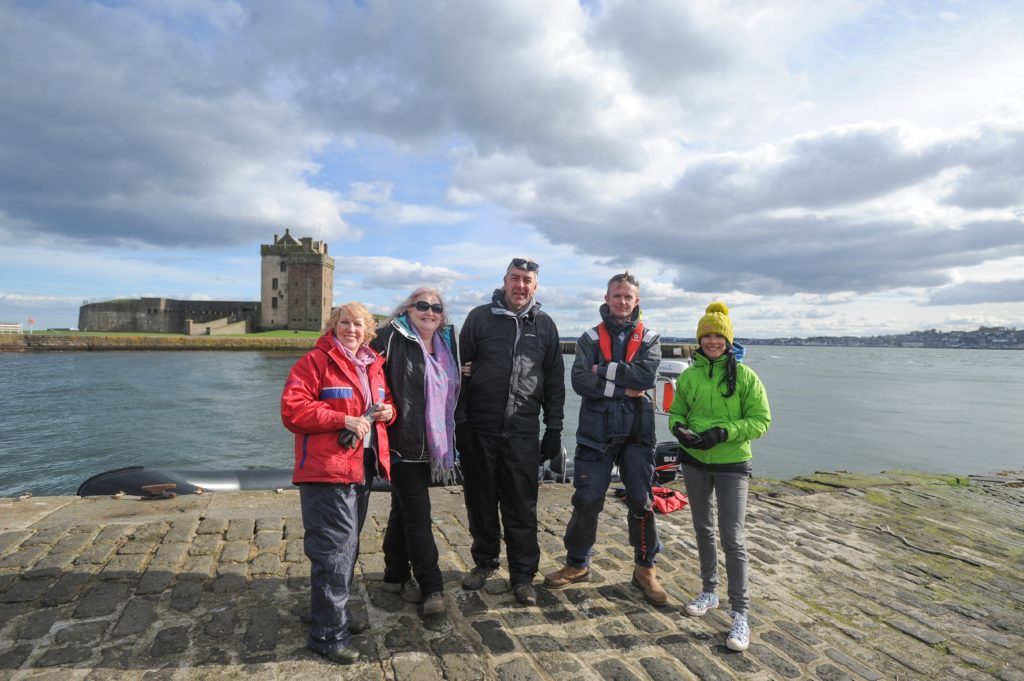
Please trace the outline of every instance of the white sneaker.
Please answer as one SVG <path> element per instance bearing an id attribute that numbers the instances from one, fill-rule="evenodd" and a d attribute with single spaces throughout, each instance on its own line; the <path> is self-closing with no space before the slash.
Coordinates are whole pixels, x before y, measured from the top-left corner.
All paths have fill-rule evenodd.
<path id="1" fill-rule="evenodd" d="M 685 611 L 688 615 L 696 617 L 701 617 L 705 615 L 708 610 L 717 608 L 719 605 L 719 600 L 715 592 L 703 592 L 684 607 Z"/>
<path id="2" fill-rule="evenodd" d="M 732 612 L 732 627 L 726 639 L 726 644 L 729 649 L 736 651 L 746 651 L 749 645 L 750 630 L 747 615 L 746 613 Z"/>

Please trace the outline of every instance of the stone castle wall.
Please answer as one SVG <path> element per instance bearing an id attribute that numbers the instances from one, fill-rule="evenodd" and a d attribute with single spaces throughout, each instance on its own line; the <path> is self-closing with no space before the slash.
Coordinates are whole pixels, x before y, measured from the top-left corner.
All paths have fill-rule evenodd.
<path id="1" fill-rule="evenodd" d="M 305 237 L 296 240 L 286 228 L 284 236 L 274 235 L 273 243 L 261 245 L 261 268 L 260 301 L 185 301 L 162 298 L 125 299 L 86 304 L 80 308 L 78 330 L 85 331 L 198 334 L 239 333 L 280 329 L 319 331 L 330 314 L 333 303 L 333 281 L 334 259 L 328 256 L 328 244 Z"/>
<path id="2" fill-rule="evenodd" d="M 187 333 L 186 321 L 191 320 L 195 325 L 226 318 L 232 323 L 248 321 L 252 327 L 259 319 L 260 303 L 253 301 L 187 301 L 162 298 L 140 298 L 85 304 L 80 309 L 78 328 L 83 331 L 170 333 Z"/>

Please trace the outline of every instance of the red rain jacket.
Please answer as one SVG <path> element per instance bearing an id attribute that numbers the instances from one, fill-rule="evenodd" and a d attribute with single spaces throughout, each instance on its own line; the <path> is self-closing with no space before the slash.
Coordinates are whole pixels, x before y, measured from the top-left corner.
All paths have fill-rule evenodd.
<path id="1" fill-rule="evenodd" d="M 281 399 L 281 415 L 284 426 L 295 435 L 295 459 L 293 482 L 364 483 L 364 448 L 360 441 L 353 449 L 343 449 L 338 442 L 339 432 L 345 428 L 345 415 L 360 416 L 366 412 L 366 401 L 354 365 L 334 343 L 332 330 L 319 338 L 314 348 L 295 363 L 285 384 Z M 394 406 L 383 372 L 384 359 L 378 355 L 375 361 L 366 368 L 374 403 L 386 402 Z M 386 479 L 390 478 L 390 455 L 386 427 L 389 423 L 373 421 L 378 445 L 376 453 L 378 475 Z"/>

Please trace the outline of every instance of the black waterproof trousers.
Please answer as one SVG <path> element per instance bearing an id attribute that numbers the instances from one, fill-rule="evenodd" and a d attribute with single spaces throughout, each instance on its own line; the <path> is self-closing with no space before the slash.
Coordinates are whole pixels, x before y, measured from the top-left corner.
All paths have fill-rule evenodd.
<path id="1" fill-rule="evenodd" d="M 540 554 L 537 536 L 537 518 L 539 441 L 537 437 L 501 437 L 475 434 L 470 447 L 465 450 L 461 459 L 466 507 L 473 542 L 471 552 L 477 566 L 492 569 L 499 566 L 500 541 L 503 527 L 511 584 L 530 583 L 538 571 Z"/>
<path id="2" fill-rule="evenodd" d="M 612 467 L 617 464 L 626 495 L 628 537 L 634 551 L 634 564 L 645 567 L 654 567 L 657 553 L 662 550 L 652 509 L 653 496 L 651 488 L 655 465 L 654 447 L 640 443 L 616 443 L 601 451 L 578 444 L 574 460 L 574 494 L 572 498 L 573 511 L 564 536 L 568 565 L 575 568 L 589 567 L 593 546 L 597 538 L 598 517 L 603 508 L 610 483 Z"/>
<path id="3" fill-rule="evenodd" d="M 430 463 L 426 462 L 394 462 L 391 468 L 391 508 L 383 541 L 385 563 L 384 582 L 403 583 L 410 578 L 410 573 L 415 576 L 424 597 L 443 591 L 443 580 L 439 565 L 439 554 L 432 532 L 430 499 L 429 495 Z"/>
<path id="4" fill-rule="evenodd" d="M 310 589 L 311 622 L 307 644 L 310 649 L 323 653 L 351 645 L 351 637 L 348 628 L 352 618 L 347 606 L 352 588 L 355 565 L 359 551 L 359 535 L 366 517 L 371 485 L 320 483 L 301 483 L 299 487 L 304 532 L 304 552 L 311 562 Z M 372 480 L 368 471 L 367 482 Z"/>

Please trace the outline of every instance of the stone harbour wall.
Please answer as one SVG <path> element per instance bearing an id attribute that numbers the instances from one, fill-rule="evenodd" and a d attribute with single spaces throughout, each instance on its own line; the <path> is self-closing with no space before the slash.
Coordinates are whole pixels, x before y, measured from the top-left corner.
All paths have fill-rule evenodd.
<path id="1" fill-rule="evenodd" d="M 399 596 L 382 590 L 382 542 L 390 495 L 374 493 L 362 540 L 351 609 L 370 626 L 353 640 L 363 657 L 352 667 L 335 666 L 305 649 L 309 584 L 297 490 L 206 494 L 163 500 L 57 497 L 0 500 L 0 678 L 15 681 L 43 678 L 118 679 L 296 679 L 499 680 L 656 679 L 660 680 L 813 679 L 820 681 L 878 681 L 884 679 L 1024 679 L 1024 479 L 1019 472 L 972 478 L 892 472 L 876 476 L 820 474 L 784 483 L 756 480 L 750 500 L 747 535 L 750 554 L 752 637 L 749 651 L 735 654 L 723 645 L 729 624 L 722 584 L 723 607 L 700 619 L 687 617 L 682 608 L 700 587 L 692 527 L 686 510 L 657 518 L 665 548 L 657 568 L 671 599 L 666 607 L 650 606 L 630 581 L 632 558 L 626 539 L 625 507 L 609 496 L 602 514 L 591 581 L 556 592 L 538 586 L 537 606 L 516 605 L 504 566 L 479 592 L 463 591 L 459 578 L 473 563 L 462 493 L 458 488 L 431 489 L 434 528 L 445 585 L 445 614 L 425 618 Z M 562 537 L 570 510 L 571 486 L 548 484 L 539 490 L 541 572 L 557 569 L 563 561 Z"/>

